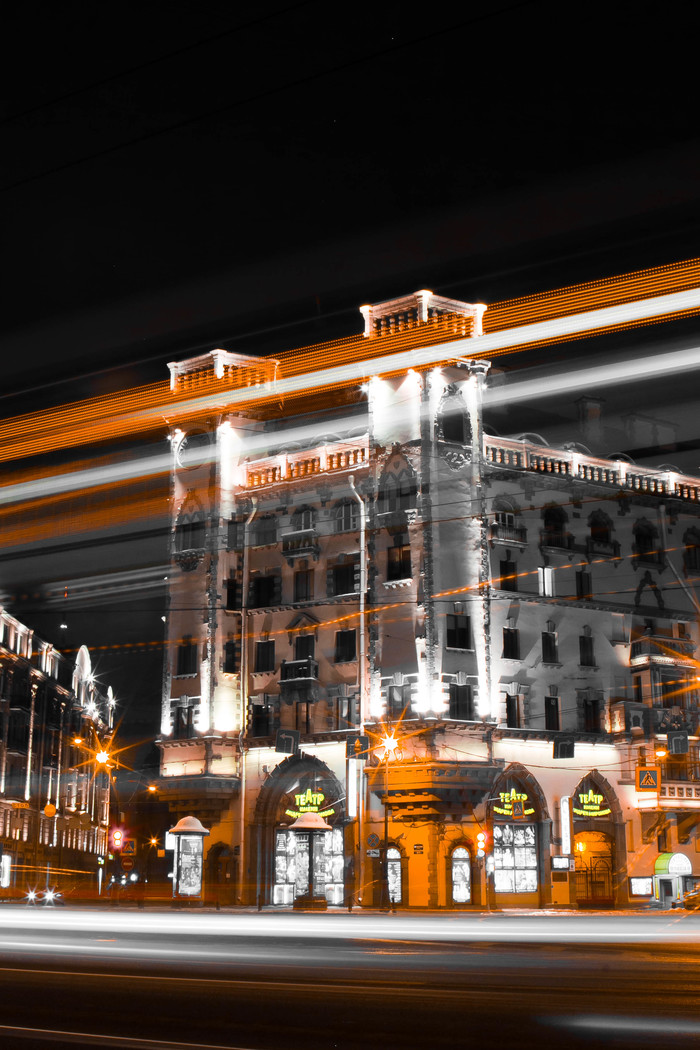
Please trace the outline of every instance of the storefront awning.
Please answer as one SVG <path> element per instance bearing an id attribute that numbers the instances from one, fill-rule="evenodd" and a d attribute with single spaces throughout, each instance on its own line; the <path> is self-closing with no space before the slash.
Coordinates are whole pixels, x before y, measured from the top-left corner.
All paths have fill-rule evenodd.
<path id="1" fill-rule="evenodd" d="M 692 865 L 690 860 L 685 854 L 667 852 L 659 855 L 656 860 L 654 871 L 655 875 L 668 875 L 675 876 L 692 874 Z"/>

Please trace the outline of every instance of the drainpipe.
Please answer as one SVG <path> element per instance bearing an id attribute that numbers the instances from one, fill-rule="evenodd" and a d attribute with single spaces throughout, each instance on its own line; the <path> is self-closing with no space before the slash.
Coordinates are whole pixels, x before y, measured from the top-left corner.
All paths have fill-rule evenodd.
<path id="1" fill-rule="evenodd" d="M 249 537 L 250 527 L 257 510 L 257 498 L 252 496 L 252 508 L 244 526 L 241 608 L 241 635 L 240 696 L 239 750 L 241 770 L 240 803 L 240 847 L 238 900 L 242 903 L 245 881 L 245 803 L 246 769 L 244 745 L 243 741 L 247 708 L 248 686 L 247 600 L 249 577 Z"/>
<path id="2" fill-rule="evenodd" d="M 359 613 L 360 626 L 359 639 L 359 665 L 358 678 L 360 705 L 360 733 L 364 734 L 366 718 L 366 713 L 365 623 L 365 600 L 367 585 L 366 515 L 366 504 L 355 488 L 354 475 L 350 475 L 348 481 L 354 499 L 358 502 L 360 511 L 360 580 Z M 362 764 L 358 781 L 357 814 L 358 844 L 358 897 L 362 896 L 364 883 L 364 864 L 363 841 L 365 797 L 364 766 Z"/>
<path id="3" fill-rule="evenodd" d="M 695 594 L 682 578 L 676 569 L 667 552 L 667 543 L 666 508 L 664 503 L 659 503 L 658 514 L 662 543 L 662 547 L 667 563 L 676 579 L 691 603 L 696 613 L 700 616 L 700 603 Z"/>

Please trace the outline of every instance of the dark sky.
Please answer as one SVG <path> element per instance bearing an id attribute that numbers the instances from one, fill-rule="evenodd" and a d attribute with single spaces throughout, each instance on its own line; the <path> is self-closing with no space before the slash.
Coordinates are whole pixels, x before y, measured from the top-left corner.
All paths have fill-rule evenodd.
<path id="1" fill-rule="evenodd" d="M 411 6 L 394 2 L 335 5 L 310 0 L 299 3 L 157 3 L 20 5 L 3 12 L 2 167 L 0 171 L 2 415 L 166 376 L 165 361 L 215 346 L 264 352 L 359 331 L 358 304 L 428 287 L 443 294 L 486 302 L 700 254 L 700 148 L 697 137 L 694 35 L 671 12 L 624 2 L 563 5 L 552 0 Z M 15 596 L 28 584 L 116 567 L 156 565 L 163 549 L 157 536 L 130 548 L 16 559 L 0 563 L 0 586 Z M 156 637 L 162 600 L 155 594 L 126 610 L 84 608 L 66 644 L 101 644 L 110 633 L 128 641 Z M 157 661 L 133 670 L 141 656 L 129 654 L 139 704 L 150 705 L 160 689 Z M 57 614 L 29 599 L 25 612 L 52 633 Z"/>

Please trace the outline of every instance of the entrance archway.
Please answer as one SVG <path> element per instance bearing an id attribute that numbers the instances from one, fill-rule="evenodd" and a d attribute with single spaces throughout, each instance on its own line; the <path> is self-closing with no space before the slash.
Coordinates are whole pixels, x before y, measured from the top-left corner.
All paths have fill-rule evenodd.
<path id="1" fill-rule="evenodd" d="M 611 785 L 594 769 L 580 781 L 572 795 L 576 892 L 576 901 L 579 907 L 611 907 L 615 905 L 619 890 L 620 879 L 619 868 L 624 869 L 624 825 L 619 804 Z"/>
<path id="2" fill-rule="evenodd" d="M 287 758 L 277 766 L 260 790 L 254 816 L 256 880 L 256 900 L 260 905 L 272 903 L 292 906 L 295 898 L 302 896 L 308 886 L 310 841 L 308 835 L 290 831 L 290 827 L 302 813 L 318 812 L 331 827 L 331 831 L 323 833 L 314 832 L 314 885 L 322 890 L 330 904 L 341 905 L 345 900 L 344 793 L 336 776 L 327 765 L 311 755 L 298 755 Z"/>

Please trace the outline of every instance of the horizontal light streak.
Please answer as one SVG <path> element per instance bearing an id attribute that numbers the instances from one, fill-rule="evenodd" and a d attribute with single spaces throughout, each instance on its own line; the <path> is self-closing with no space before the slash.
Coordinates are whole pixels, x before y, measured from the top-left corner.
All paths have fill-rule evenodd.
<path id="1" fill-rule="evenodd" d="M 581 337 L 599 332 L 670 319 L 700 310 L 700 288 L 686 290 L 488 333 L 478 338 L 442 339 L 430 346 L 422 345 L 360 361 L 350 361 L 313 371 L 308 366 L 320 359 L 333 361 L 333 353 L 302 355 L 290 358 L 288 366 L 302 368 L 302 373 L 279 378 L 273 394 L 265 384 L 237 389 L 227 388 L 225 383 L 214 381 L 203 384 L 207 392 L 200 396 L 174 396 L 165 382 L 110 396 L 92 399 L 43 413 L 33 413 L 0 423 L 0 453 L 5 461 L 67 447 L 131 435 L 224 406 L 262 406 L 324 389 L 328 392 L 375 375 L 398 375 L 410 368 L 422 368 L 464 356 L 497 356 L 532 346 Z M 364 341 L 374 348 L 402 345 L 400 336 Z M 412 338 L 419 338 L 422 329 L 417 329 Z"/>

